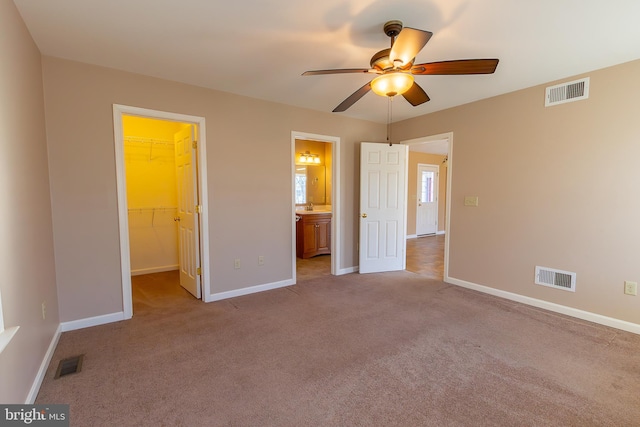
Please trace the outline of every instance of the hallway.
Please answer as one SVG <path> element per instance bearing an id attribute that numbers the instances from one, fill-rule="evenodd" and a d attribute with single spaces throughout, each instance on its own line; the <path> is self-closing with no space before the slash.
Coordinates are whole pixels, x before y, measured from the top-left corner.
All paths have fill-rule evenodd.
<path id="1" fill-rule="evenodd" d="M 445 234 L 431 235 L 407 240 L 407 245 L 406 270 L 438 280 L 443 280 L 444 274 L 444 250 Z"/>

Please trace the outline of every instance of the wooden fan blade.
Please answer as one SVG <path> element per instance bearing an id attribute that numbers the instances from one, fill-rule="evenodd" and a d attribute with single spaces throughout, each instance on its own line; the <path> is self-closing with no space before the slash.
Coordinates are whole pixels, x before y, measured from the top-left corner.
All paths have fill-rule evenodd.
<path id="1" fill-rule="evenodd" d="M 370 69 L 359 68 L 357 69 L 337 69 L 323 70 L 307 71 L 302 74 L 303 76 L 312 75 L 322 75 L 331 74 L 354 73 L 369 73 Z"/>
<path id="2" fill-rule="evenodd" d="M 345 111 L 361 98 L 367 93 L 371 90 L 371 82 L 369 82 L 360 88 L 347 98 L 332 111 L 335 112 L 341 112 Z"/>
<path id="3" fill-rule="evenodd" d="M 409 90 L 403 94 L 403 97 L 410 103 L 414 106 L 416 106 L 429 101 L 430 99 L 424 90 L 416 82 L 415 81 Z"/>
<path id="4" fill-rule="evenodd" d="M 455 75 L 478 74 L 490 74 L 495 72 L 499 59 L 467 59 L 465 60 L 458 60 L 434 62 L 414 65 L 411 69 L 411 73 L 415 75 Z"/>
<path id="5" fill-rule="evenodd" d="M 432 36 L 432 32 L 405 27 L 401 31 L 395 40 L 389 54 L 389 59 L 393 64 L 397 61 L 401 61 L 400 68 L 409 64 L 426 44 Z"/>

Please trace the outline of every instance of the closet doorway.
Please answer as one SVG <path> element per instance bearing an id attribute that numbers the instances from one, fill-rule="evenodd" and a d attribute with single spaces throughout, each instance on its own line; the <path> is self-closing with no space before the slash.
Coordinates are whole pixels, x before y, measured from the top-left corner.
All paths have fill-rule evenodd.
<path id="1" fill-rule="evenodd" d="M 133 275 L 137 283 L 147 283 L 151 280 L 158 280 L 158 288 L 152 291 L 160 294 L 169 281 L 173 282 L 173 292 L 180 286 L 195 298 L 207 301 L 208 283 L 202 273 L 207 244 L 203 230 L 206 219 L 202 207 L 202 179 L 204 172 L 199 161 L 203 133 L 199 122 L 177 120 L 173 117 L 159 117 L 119 112 L 116 134 L 121 136 L 118 158 L 118 188 L 123 282 L 123 299 L 126 319 L 132 316 L 133 308 L 131 283 Z M 116 114 L 114 106 L 114 123 Z"/>

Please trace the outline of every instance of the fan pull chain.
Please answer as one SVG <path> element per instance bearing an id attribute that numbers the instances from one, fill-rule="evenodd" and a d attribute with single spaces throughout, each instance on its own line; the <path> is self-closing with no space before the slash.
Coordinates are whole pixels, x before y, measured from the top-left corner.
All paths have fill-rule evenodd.
<path id="1" fill-rule="evenodd" d="M 391 133 L 392 110 L 393 101 L 393 97 L 389 96 L 388 97 L 388 104 L 387 125 L 387 141 L 389 144 L 389 146 L 392 146 Z"/>

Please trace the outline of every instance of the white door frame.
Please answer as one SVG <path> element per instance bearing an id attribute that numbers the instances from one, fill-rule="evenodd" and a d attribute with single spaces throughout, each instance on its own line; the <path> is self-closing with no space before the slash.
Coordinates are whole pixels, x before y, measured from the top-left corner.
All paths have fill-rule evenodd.
<path id="1" fill-rule="evenodd" d="M 422 178 L 419 173 L 421 167 L 430 167 L 436 169 L 436 174 L 435 178 L 434 187 L 436 195 L 435 201 L 436 217 L 436 228 L 433 234 L 437 234 L 439 224 L 438 220 L 439 200 L 439 173 L 440 165 L 431 164 L 423 163 L 417 163 L 416 167 L 417 173 L 417 191 L 421 194 L 422 186 Z M 422 235 L 418 233 L 418 224 L 419 218 L 420 204 L 425 202 L 418 200 L 416 204 L 416 221 L 415 225 L 416 229 L 416 236 Z M 425 235 L 429 235 L 432 233 L 427 233 Z"/>
<path id="2" fill-rule="evenodd" d="M 296 131 L 291 131 L 291 200 L 292 242 L 291 246 L 292 254 L 292 278 L 294 283 L 296 283 L 296 245 L 295 196 L 294 192 L 295 184 L 295 155 L 296 157 L 295 143 L 296 139 L 323 142 L 332 144 L 332 186 L 331 197 L 332 207 L 331 230 L 331 275 L 347 274 L 340 270 L 339 262 L 341 254 L 340 215 L 341 208 L 340 203 L 340 137 L 315 134 Z"/>
<path id="3" fill-rule="evenodd" d="M 439 140 L 448 139 L 449 147 L 447 158 L 446 196 L 445 219 L 445 238 L 444 261 L 444 281 L 449 283 L 449 251 L 451 223 L 451 216 L 450 218 L 451 208 L 452 180 L 453 162 L 453 147 L 454 143 L 453 132 L 445 133 L 401 141 L 401 143 L 409 146 L 413 145 L 417 145 Z"/>
<path id="4" fill-rule="evenodd" d="M 209 259 L 208 204 L 205 118 L 201 117 L 115 104 L 113 109 L 115 153 L 120 246 L 120 256 L 124 319 L 130 319 L 133 314 L 129 239 L 128 214 L 124 152 L 124 140 L 122 120 L 123 115 L 137 116 L 147 118 L 182 122 L 196 125 L 197 129 L 196 138 L 198 142 L 196 152 L 198 160 L 198 175 L 199 203 L 202 207 L 202 212 L 199 216 L 200 228 L 200 247 L 202 276 L 201 277 L 203 302 L 213 301 L 211 294 Z"/>

